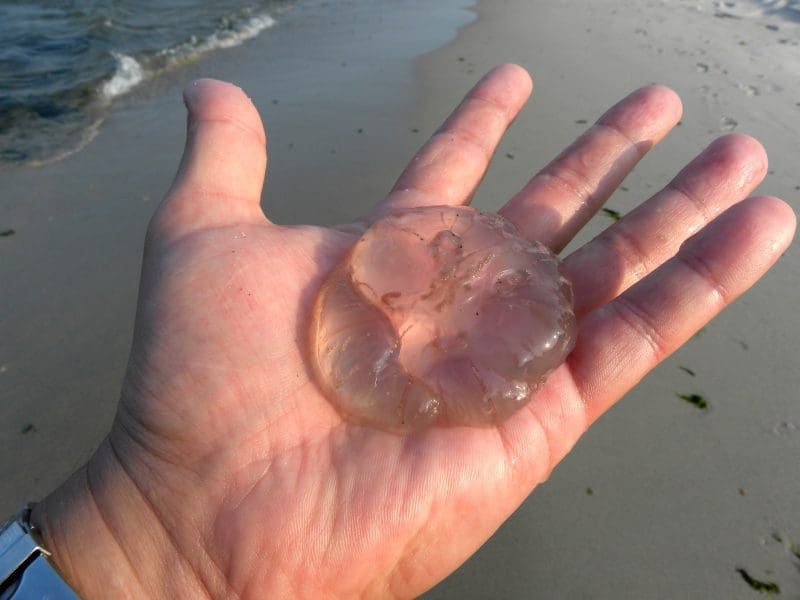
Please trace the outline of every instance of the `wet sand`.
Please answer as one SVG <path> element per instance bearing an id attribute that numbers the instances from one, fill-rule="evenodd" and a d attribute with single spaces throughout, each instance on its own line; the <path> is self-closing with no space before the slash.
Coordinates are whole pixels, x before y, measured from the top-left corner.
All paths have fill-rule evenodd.
<path id="1" fill-rule="evenodd" d="M 112 419 L 131 337 L 142 239 L 148 218 L 171 180 L 183 142 L 182 84 L 191 78 L 210 75 L 243 85 L 263 114 L 270 140 L 270 163 L 263 207 L 279 223 L 339 223 L 355 217 L 384 194 L 410 155 L 482 73 L 498 62 L 515 61 L 530 69 L 537 84 L 534 99 L 511 130 L 474 202 L 479 208 L 496 208 L 608 106 L 639 85 L 657 81 L 674 87 L 684 99 L 683 124 L 645 160 L 607 205 L 623 214 L 662 185 L 715 136 L 732 129 L 758 136 L 771 154 L 771 174 L 760 190 L 793 201 L 796 195 L 800 121 L 796 26 L 767 18 L 726 16 L 709 0 L 680 7 L 655 1 L 592 3 L 591 7 L 562 2 L 482 1 L 473 12 L 467 2 L 327 3 L 311 0 L 278 17 L 278 26 L 243 46 L 215 54 L 142 87 L 119 101 L 95 140 L 85 150 L 51 166 L 0 171 L 0 230 L 15 230 L 0 243 L 0 509 L 9 514 L 24 501 L 39 498 L 88 457 L 104 435 Z M 779 583 L 784 597 L 800 594 L 800 572 L 787 539 L 800 543 L 800 481 L 797 464 L 800 453 L 800 322 L 793 315 L 800 262 L 796 243 L 767 278 L 653 373 L 599 422 L 555 472 L 463 568 L 428 594 L 428 598 L 627 597 L 751 597 L 754 593 L 735 569 L 743 568 L 755 578 Z M 587 240 L 612 221 L 600 213 L 579 239 Z M 703 412 L 677 395 L 703 395 L 710 407 Z"/>

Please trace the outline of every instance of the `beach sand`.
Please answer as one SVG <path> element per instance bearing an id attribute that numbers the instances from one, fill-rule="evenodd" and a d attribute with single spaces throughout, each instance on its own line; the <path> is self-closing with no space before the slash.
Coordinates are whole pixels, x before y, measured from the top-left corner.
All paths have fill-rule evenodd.
<path id="1" fill-rule="evenodd" d="M 24 501 L 40 498 L 87 458 L 105 434 L 112 420 L 131 337 L 142 239 L 150 215 L 169 184 L 182 148 L 184 115 L 179 93 L 184 82 L 201 75 L 226 79 L 244 87 L 262 113 L 270 141 L 270 166 L 262 205 L 278 223 L 341 223 L 363 212 L 386 192 L 410 155 L 482 73 L 499 62 L 516 61 L 530 70 L 536 83 L 535 97 L 512 128 L 474 202 L 480 208 L 494 209 L 614 102 L 635 88 L 654 81 L 673 86 L 685 100 L 683 124 L 645 160 L 607 205 L 623 214 L 661 186 L 714 137 L 728 130 L 747 132 L 763 141 L 771 155 L 770 176 L 760 191 L 795 201 L 800 138 L 797 26 L 768 17 L 728 15 L 709 0 L 676 4 L 656 1 L 580 3 L 485 0 L 472 10 L 468 1 L 326 2 L 311 0 L 277 16 L 278 25 L 243 46 L 216 53 L 140 87 L 118 101 L 91 145 L 58 163 L 38 168 L 16 168 L 0 173 L 0 230 L 15 229 L 15 235 L 0 238 L 0 446 L 0 509 L 9 514 Z M 800 594 L 800 570 L 789 544 L 800 543 L 800 418 L 799 321 L 793 314 L 800 262 L 796 242 L 775 269 L 756 287 L 647 378 L 589 432 L 572 453 L 471 560 L 426 596 L 430 598 L 626 597 L 747 598 L 754 594 L 735 569 L 742 568 L 758 579 L 777 582 L 789 598 Z M 601 213 L 578 239 L 584 242 L 612 222 Z M 701 411 L 676 396 L 702 394 L 711 408 Z"/>
<path id="2" fill-rule="evenodd" d="M 429 598 L 751 598 L 754 592 L 735 569 L 742 568 L 759 580 L 778 583 L 783 595 L 800 596 L 800 563 L 789 546 L 800 543 L 800 368 L 800 321 L 792 314 L 800 277 L 797 241 L 765 279 L 657 369 L 596 424 L 555 472 L 469 562 L 430 594 Z M 579 3 L 506 1 L 477 3 L 478 21 L 461 31 L 455 42 L 420 61 L 418 70 L 429 99 L 420 109 L 428 114 L 437 97 L 454 99 L 474 76 L 501 61 L 516 61 L 530 70 L 535 82 L 534 97 L 506 138 L 474 203 L 479 207 L 496 208 L 606 108 L 635 88 L 653 82 L 669 85 L 683 97 L 684 113 L 681 125 L 641 163 L 606 205 L 624 214 L 662 186 L 714 137 L 733 130 L 758 137 L 770 153 L 770 175 L 757 192 L 781 196 L 797 208 L 800 143 L 800 78 L 797 25 L 765 17 L 736 18 L 712 2 L 672 3 L 649 1 Z M 588 240 L 611 222 L 599 213 L 571 247 Z M 710 406 L 702 412 L 676 395 L 701 394 Z M 440 115 L 431 114 L 426 128 Z"/>

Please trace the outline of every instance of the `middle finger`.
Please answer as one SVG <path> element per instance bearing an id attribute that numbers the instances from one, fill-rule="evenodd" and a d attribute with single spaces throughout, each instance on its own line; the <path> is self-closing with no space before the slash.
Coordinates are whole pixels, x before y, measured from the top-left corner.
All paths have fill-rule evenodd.
<path id="1" fill-rule="evenodd" d="M 556 252 L 560 251 L 604 203 L 639 160 L 675 126 L 681 115 L 681 103 L 676 93 L 662 86 L 648 86 L 634 92 L 614 106 L 577 140 L 541 171 L 498 212 L 513 222 L 527 238 L 539 241 Z"/>

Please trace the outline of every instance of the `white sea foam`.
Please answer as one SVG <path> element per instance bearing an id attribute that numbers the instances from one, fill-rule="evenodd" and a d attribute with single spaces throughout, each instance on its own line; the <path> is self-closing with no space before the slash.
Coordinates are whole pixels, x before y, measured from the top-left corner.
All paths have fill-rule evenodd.
<path id="1" fill-rule="evenodd" d="M 275 24 L 275 20 L 268 14 L 254 15 L 247 20 L 230 28 L 217 31 L 205 38 L 198 39 L 194 37 L 188 42 L 161 51 L 158 55 L 169 57 L 172 61 L 179 62 L 195 59 L 201 55 L 214 50 L 230 48 L 241 44 L 255 37 Z"/>
<path id="2" fill-rule="evenodd" d="M 722 15 L 742 18 L 775 17 L 784 21 L 800 21 L 800 0 L 718 0 L 713 3 L 715 7 Z"/>
<path id="3" fill-rule="evenodd" d="M 117 53 L 112 53 L 117 62 L 117 67 L 112 77 L 104 83 L 101 90 L 104 98 L 108 100 L 126 93 L 140 83 L 144 78 L 144 70 L 141 64 L 135 59 L 128 55 Z"/>
<path id="4" fill-rule="evenodd" d="M 269 14 L 255 15 L 239 26 L 233 29 L 216 32 L 198 45 L 197 51 L 204 52 L 216 49 L 229 48 L 240 44 L 259 35 L 263 31 L 275 25 L 275 21 Z"/>
<path id="5" fill-rule="evenodd" d="M 193 37 L 188 41 L 160 51 L 149 58 L 144 58 L 141 63 L 131 56 L 114 52 L 113 55 L 117 62 L 117 67 L 112 77 L 102 85 L 101 92 L 103 99 L 109 100 L 127 93 L 145 79 L 160 72 L 197 59 L 202 55 L 214 50 L 231 48 L 255 37 L 265 30 L 275 25 L 275 20 L 268 14 L 259 14 L 229 28 L 217 31 L 204 38 Z"/>

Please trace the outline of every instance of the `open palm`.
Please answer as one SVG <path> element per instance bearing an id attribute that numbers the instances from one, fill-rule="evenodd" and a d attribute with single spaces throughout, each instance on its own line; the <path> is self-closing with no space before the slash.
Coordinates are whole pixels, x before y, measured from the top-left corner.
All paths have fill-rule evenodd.
<path id="1" fill-rule="evenodd" d="M 282 597 L 413 597 L 448 575 L 484 542 L 565 455 L 590 424 L 650 370 L 767 271 L 789 243 L 795 226 L 791 210 L 777 198 L 745 198 L 766 174 L 766 157 L 758 142 L 741 135 L 717 140 L 660 192 L 565 260 L 564 270 L 573 282 L 580 327 L 576 348 L 523 410 L 494 428 L 434 428 L 402 436 L 345 421 L 321 393 L 307 367 L 307 329 L 315 293 L 328 271 L 342 258 L 371 219 L 401 207 L 468 203 L 501 136 L 531 92 L 530 78 L 521 68 L 506 64 L 488 74 L 416 156 L 385 200 L 360 223 L 342 228 L 284 227 L 269 223 L 259 206 L 266 160 L 264 132 L 254 107 L 238 89 L 220 82 L 200 81 L 186 89 L 190 117 L 187 147 L 174 187 L 155 215 L 148 234 L 134 343 L 117 419 L 109 437 L 86 469 L 98 509 L 115 538 L 128 540 L 135 529 L 148 543 L 129 544 L 125 554 L 129 564 L 144 564 L 158 556 L 180 567 L 174 585 L 215 596 Z M 680 119 L 680 101 L 669 89 L 653 86 L 636 91 L 613 108 L 500 210 L 525 235 L 559 252 L 604 202 L 644 153 L 666 134 Z M 127 489 L 125 505 L 144 514 L 133 528 L 103 486 Z M 154 595 L 171 589 L 162 582 L 147 584 L 141 585 Z M 147 566 L 155 579 L 166 571 Z"/>

